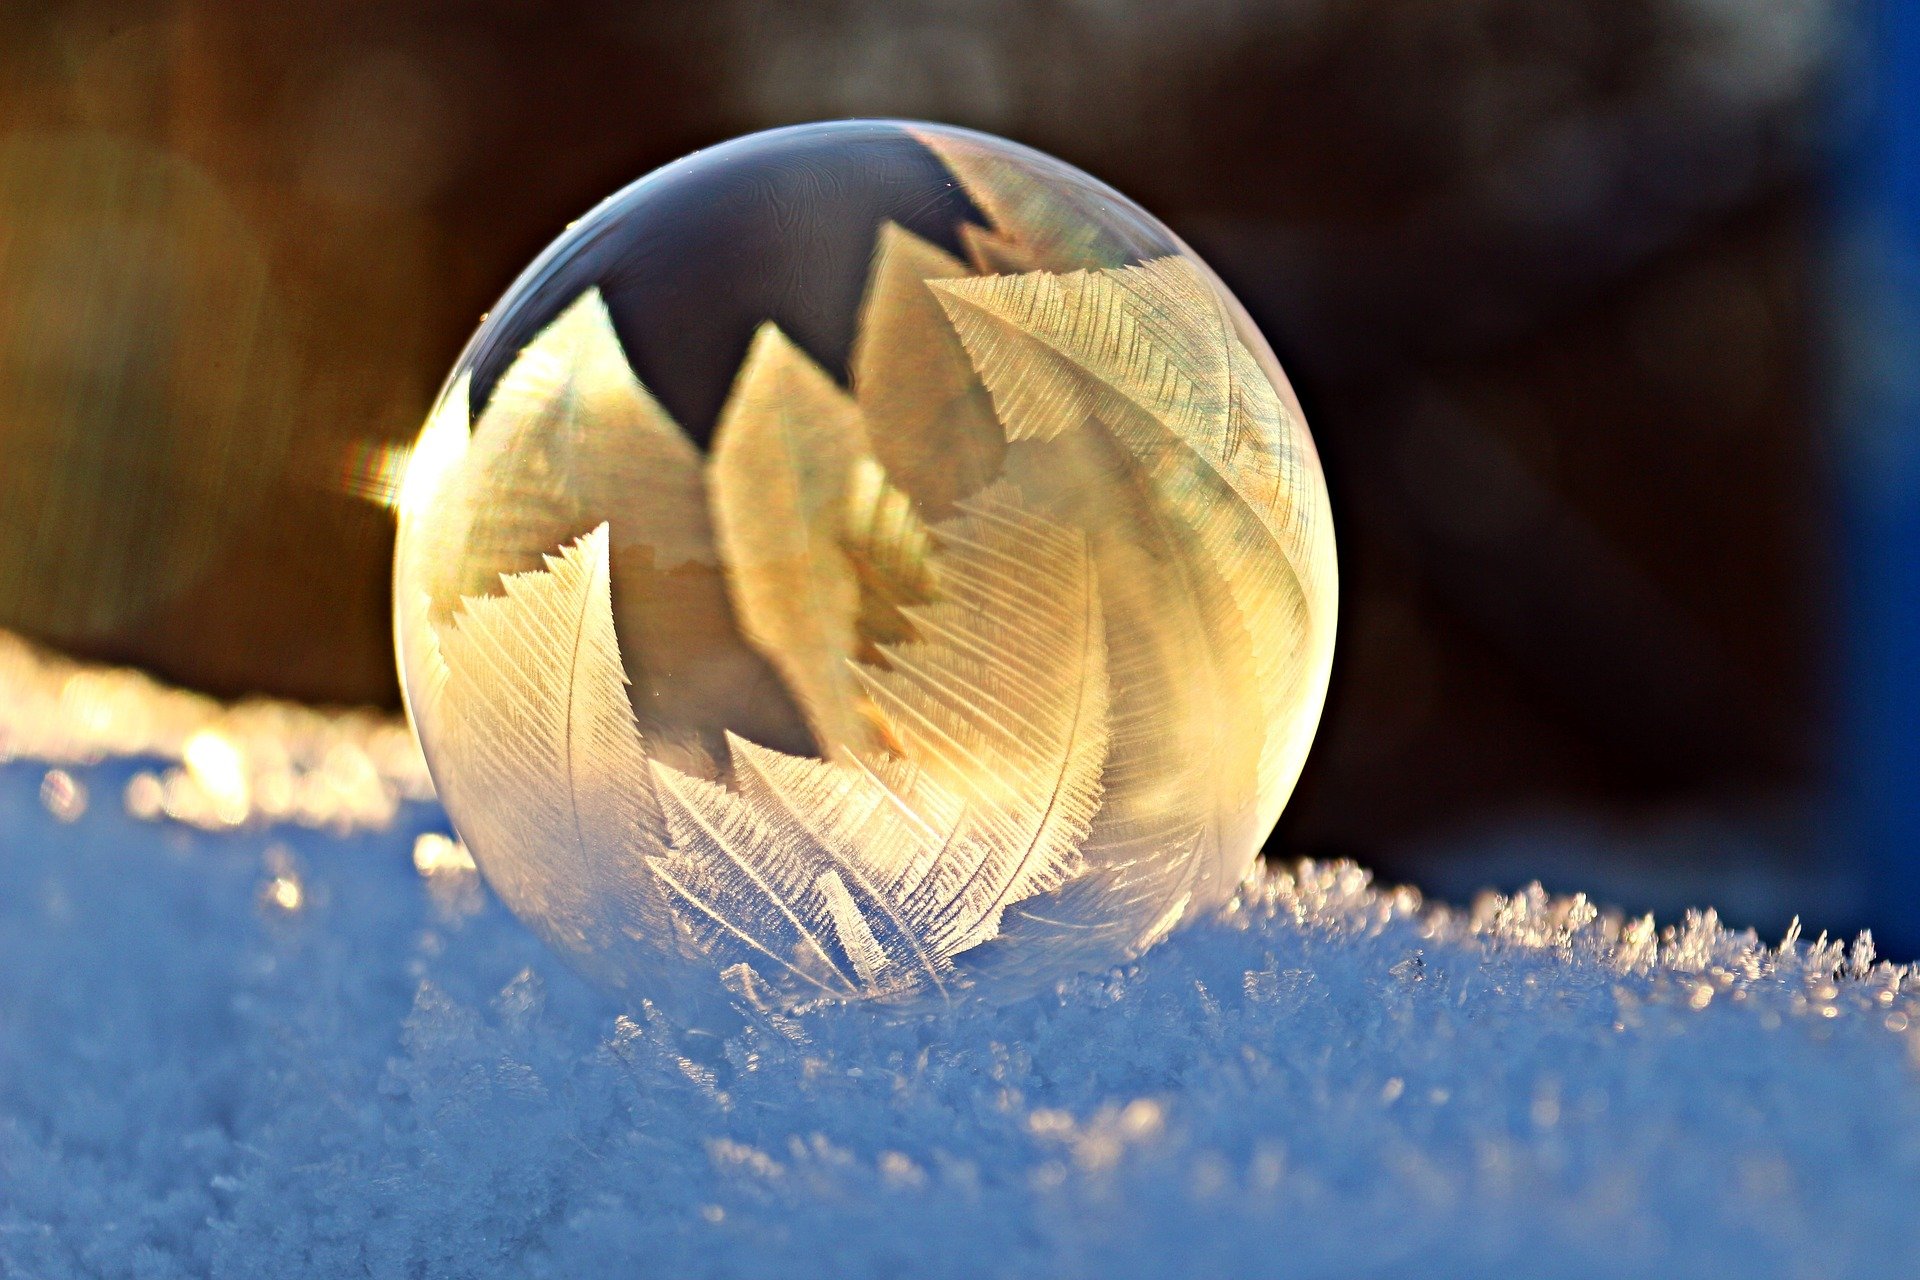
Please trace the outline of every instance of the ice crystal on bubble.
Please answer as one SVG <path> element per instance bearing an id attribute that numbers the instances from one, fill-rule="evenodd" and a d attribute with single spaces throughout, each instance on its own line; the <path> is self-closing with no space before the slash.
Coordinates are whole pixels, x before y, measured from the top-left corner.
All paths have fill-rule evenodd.
<path id="1" fill-rule="evenodd" d="M 568 232 L 489 315 L 430 419 L 401 490 L 395 613 L 408 702 L 441 794 L 483 874 L 512 908 L 588 973 L 644 999 L 706 993 L 785 1007 L 822 999 L 911 999 L 988 986 L 1012 994 L 1135 954 L 1235 892 L 1292 788 L 1316 723 L 1330 661 L 1335 572 L 1323 481 L 1285 379 L 1238 305 L 1175 236 L 1127 201 L 1060 163 L 984 136 L 924 126 L 849 124 L 761 134 L 672 165 L 615 197 Z"/>

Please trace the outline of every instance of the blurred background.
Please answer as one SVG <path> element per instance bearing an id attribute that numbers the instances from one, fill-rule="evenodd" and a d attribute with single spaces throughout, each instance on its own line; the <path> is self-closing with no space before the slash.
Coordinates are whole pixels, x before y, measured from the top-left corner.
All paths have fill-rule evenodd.
<path id="1" fill-rule="evenodd" d="M 1874 928 L 1885 952 L 1920 955 L 1920 379 L 1920 4 L 1791 0 L 840 0 L 802 5 L 764 0 L 363 0 L 8 0 L 0 6 L 0 625 L 79 656 L 129 663 L 206 691 L 397 707 L 387 608 L 394 464 L 479 316 L 543 244 L 607 193 L 684 152 L 755 128 L 849 114 L 922 117 L 989 129 L 1059 155 L 1136 197 L 1207 256 L 1262 324 L 1295 381 L 1330 476 L 1344 564 L 1341 649 L 1322 737 L 1269 854 L 1351 857 L 1447 898 L 1536 879 L 1638 912 L 1709 904 L 1774 936 L 1797 911 L 1815 928 Z"/>

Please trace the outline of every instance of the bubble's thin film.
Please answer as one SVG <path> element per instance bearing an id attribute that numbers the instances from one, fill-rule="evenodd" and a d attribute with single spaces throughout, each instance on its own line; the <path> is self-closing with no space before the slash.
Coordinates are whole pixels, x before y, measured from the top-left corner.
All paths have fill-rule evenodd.
<path id="1" fill-rule="evenodd" d="M 530 268 L 475 335 L 417 444 L 400 493 L 395 622 L 407 700 L 441 796 L 482 874 L 513 910 L 588 973 L 638 998 L 792 1006 L 818 1000 L 912 1001 L 969 991 L 1009 997 L 1140 952 L 1184 919 L 1229 901 L 1286 801 L 1316 726 L 1330 664 L 1337 573 L 1324 482 L 1290 388 L 1245 314 L 1204 264 L 1151 216 L 1073 168 L 1008 142 L 937 126 L 857 122 L 772 131 L 699 153 L 633 184 L 575 225 Z"/>

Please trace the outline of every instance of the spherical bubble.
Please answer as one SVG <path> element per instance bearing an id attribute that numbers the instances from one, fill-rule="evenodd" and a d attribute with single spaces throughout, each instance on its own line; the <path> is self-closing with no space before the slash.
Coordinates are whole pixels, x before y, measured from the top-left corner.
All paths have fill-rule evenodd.
<path id="1" fill-rule="evenodd" d="M 792 1007 L 822 1000 L 1011 997 L 1126 958 L 1234 894 L 1289 795 L 1317 724 L 1331 658 L 1336 573 L 1324 482 L 1297 404 L 1267 345 L 1210 270 L 1166 228 L 1118 194 L 1055 159 L 981 134 L 918 124 L 850 122 L 760 133 L 689 157 L 634 183 L 574 225 L 520 278 L 470 342 L 416 446 L 402 490 L 395 621 L 408 703 L 446 806 L 484 876 L 510 907 L 582 970 L 637 999 Z"/>

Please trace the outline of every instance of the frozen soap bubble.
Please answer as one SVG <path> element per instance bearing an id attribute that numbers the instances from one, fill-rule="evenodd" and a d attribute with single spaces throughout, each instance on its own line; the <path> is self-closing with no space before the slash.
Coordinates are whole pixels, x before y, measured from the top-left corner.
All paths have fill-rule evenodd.
<path id="1" fill-rule="evenodd" d="M 684 1006 L 706 997 L 785 1008 L 825 1000 L 1024 995 L 1073 972 L 1119 962 L 1234 893 L 1288 797 L 1314 732 L 1330 668 L 1337 574 L 1323 478 L 1295 400 L 1269 349 L 1219 281 L 1169 230 L 1118 194 L 1046 155 L 972 132 L 915 124 L 851 122 L 765 132 L 693 155 L 632 184 L 571 227 L 515 284 L 470 342 L 416 447 L 400 497 L 396 622 L 407 700 L 445 805 L 489 883 L 515 912 L 584 971 L 629 995 Z"/>

